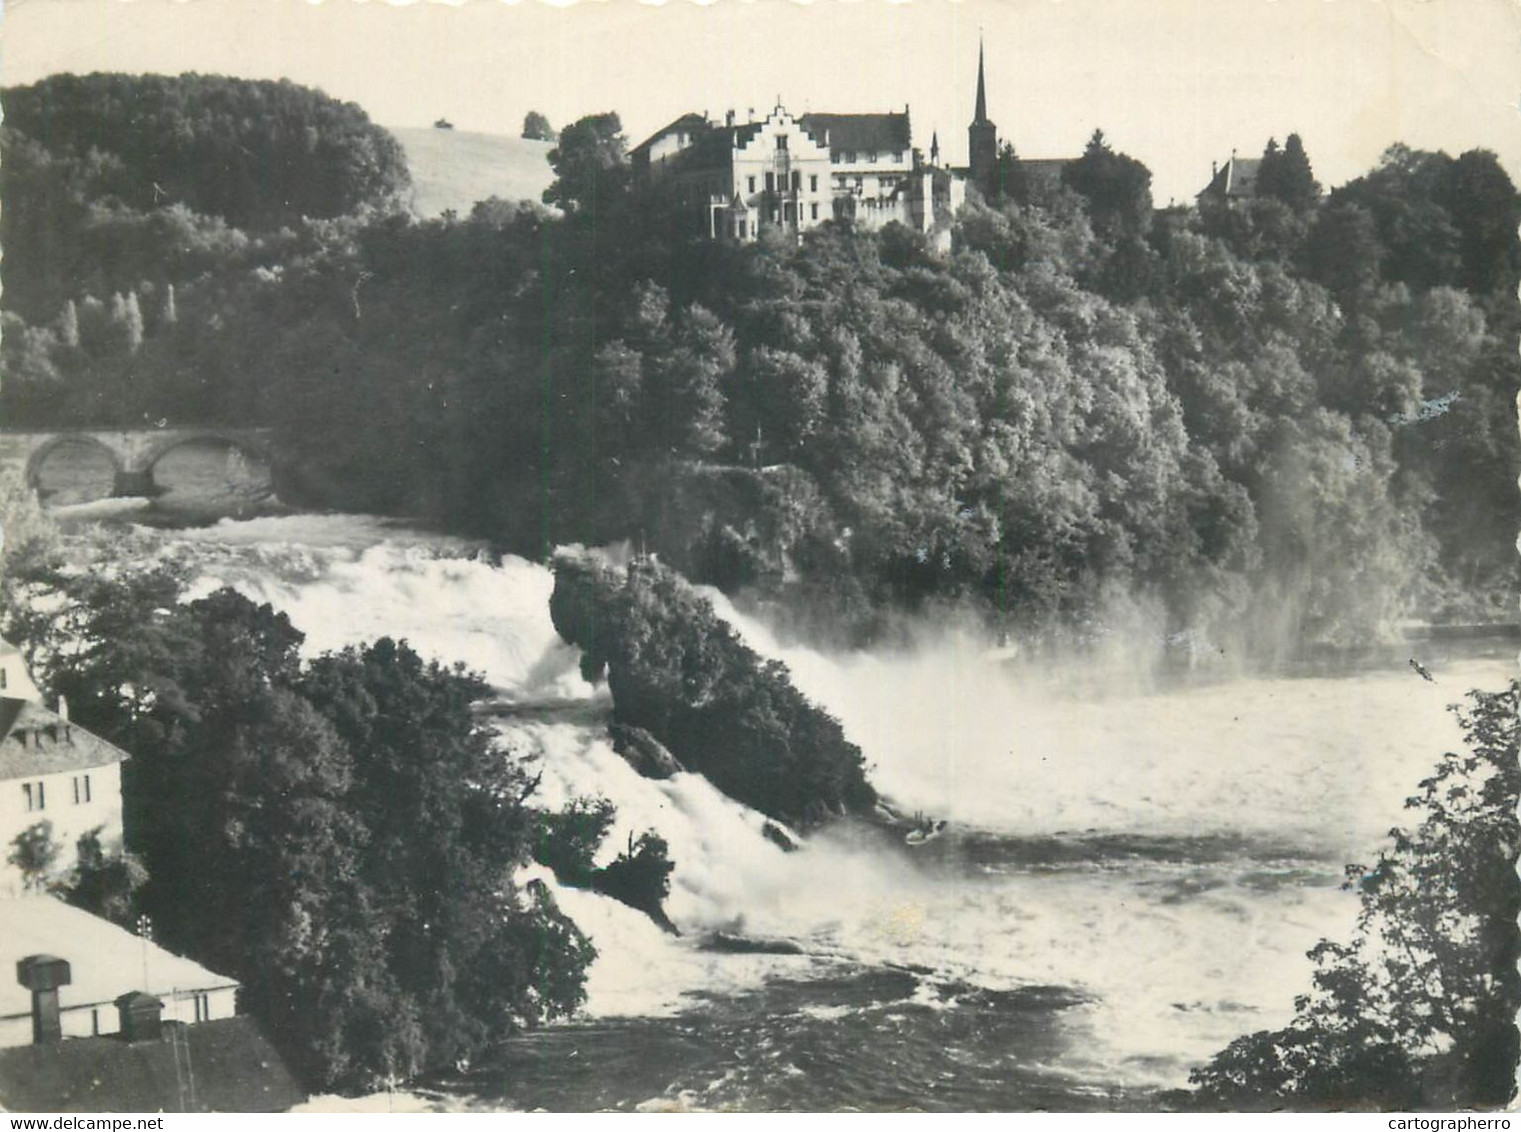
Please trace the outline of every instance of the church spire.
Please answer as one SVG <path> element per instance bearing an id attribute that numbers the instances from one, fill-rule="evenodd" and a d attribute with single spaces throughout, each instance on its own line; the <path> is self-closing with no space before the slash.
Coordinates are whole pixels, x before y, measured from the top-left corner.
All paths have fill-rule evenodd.
<path id="1" fill-rule="evenodd" d="M 975 105 L 974 124 L 981 124 L 987 122 L 984 64 L 984 52 L 982 39 L 980 35 L 979 40 L 979 56 L 977 86 Z"/>
<path id="2" fill-rule="evenodd" d="M 997 126 L 987 117 L 985 74 L 983 42 L 979 36 L 978 74 L 974 118 L 968 129 L 969 179 L 978 185 L 985 196 L 990 196 L 994 193 L 998 148 Z"/>

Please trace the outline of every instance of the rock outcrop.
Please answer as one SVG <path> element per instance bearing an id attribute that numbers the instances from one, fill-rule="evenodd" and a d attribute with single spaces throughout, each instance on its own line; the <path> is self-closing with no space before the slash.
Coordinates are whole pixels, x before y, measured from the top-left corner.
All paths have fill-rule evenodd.
<path id="1" fill-rule="evenodd" d="M 613 723 L 609 725 L 609 733 L 614 750 L 642 776 L 653 779 L 665 779 L 685 770 L 679 760 L 649 732 L 636 726 Z"/>

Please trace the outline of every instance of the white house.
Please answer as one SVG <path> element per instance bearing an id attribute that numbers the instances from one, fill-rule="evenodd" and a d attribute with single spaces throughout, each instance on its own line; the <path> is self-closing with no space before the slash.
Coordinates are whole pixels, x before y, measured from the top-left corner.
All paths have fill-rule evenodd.
<path id="1" fill-rule="evenodd" d="M 108 853 L 120 850 L 122 841 L 121 763 L 127 759 L 127 753 L 68 720 L 66 710 L 57 713 L 32 700 L 0 696 L 0 895 L 15 895 L 23 887 L 20 870 L 8 862 L 16 836 L 36 824 L 48 822 L 50 838 L 62 849 L 54 870 L 61 873 L 74 866 L 77 839 L 98 828 L 102 845 Z"/>

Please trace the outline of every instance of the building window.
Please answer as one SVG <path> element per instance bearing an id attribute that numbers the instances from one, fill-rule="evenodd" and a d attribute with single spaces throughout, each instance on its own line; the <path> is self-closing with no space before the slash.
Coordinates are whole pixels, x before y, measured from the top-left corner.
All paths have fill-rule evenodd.
<path id="1" fill-rule="evenodd" d="M 811 219 L 816 220 L 819 218 L 819 206 L 817 202 L 811 203 Z"/>
<path id="2" fill-rule="evenodd" d="M 853 151 L 846 151 L 844 157 L 845 163 L 855 163 L 857 159 L 857 154 Z"/>
<path id="3" fill-rule="evenodd" d="M 778 151 L 784 152 L 788 151 L 788 136 L 784 134 L 776 136 L 776 147 Z"/>
<path id="4" fill-rule="evenodd" d="M 867 161 L 870 163 L 876 163 L 878 159 L 878 154 L 874 151 L 867 155 Z"/>
<path id="5" fill-rule="evenodd" d="M 72 781 L 74 804 L 88 803 L 91 801 L 91 791 L 89 774 L 81 776 L 75 776 Z"/>
<path id="6" fill-rule="evenodd" d="M 810 175 L 810 192 L 818 192 L 818 179 L 817 175 Z M 0 687 L 3 687 L 3 679 L 0 679 Z"/>
<path id="7" fill-rule="evenodd" d="M 756 190 L 756 180 L 754 176 L 748 176 L 747 181 L 748 187 L 746 192 L 753 194 Z"/>
<path id="8" fill-rule="evenodd" d="M 193 995 L 194 1003 L 195 1020 L 197 1023 L 210 1020 L 211 1016 L 209 1000 L 209 993 L 197 993 Z"/>
<path id="9" fill-rule="evenodd" d="M 100 1032 L 99 1021 L 99 1013 L 98 1008 L 91 1008 L 91 1032 L 92 1036 L 99 1036 Z"/>
<path id="10" fill-rule="evenodd" d="M 894 153 L 893 160 L 895 164 L 901 164 L 903 160 L 903 155 L 901 151 Z"/>
<path id="11" fill-rule="evenodd" d="M 802 175 L 800 171 L 793 171 L 792 176 L 792 187 L 795 192 L 801 190 L 801 181 Z"/>
<path id="12" fill-rule="evenodd" d="M 855 176 L 854 186 L 857 192 L 864 191 L 864 177 L 860 176 Z"/>
<path id="13" fill-rule="evenodd" d="M 23 783 L 22 788 L 27 812 L 37 812 L 45 809 L 45 786 L 43 782 L 39 781 L 34 783 Z"/>
<path id="14" fill-rule="evenodd" d="M 765 174 L 765 186 L 767 194 L 775 192 L 775 175 L 771 172 Z"/>
<path id="15" fill-rule="evenodd" d="M 831 156 L 831 163 L 839 163 L 843 160 L 840 151 L 832 151 Z"/>

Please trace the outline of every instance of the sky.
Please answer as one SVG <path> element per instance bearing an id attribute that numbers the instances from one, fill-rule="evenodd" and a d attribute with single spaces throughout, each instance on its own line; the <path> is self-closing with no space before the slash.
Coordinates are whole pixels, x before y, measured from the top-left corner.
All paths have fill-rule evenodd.
<path id="1" fill-rule="evenodd" d="M 729 0 L 641 3 L 636 0 L 411 2 L 363 0 L 8 0 L 0 30 L 0 81 L 13 86 L 62 71 L 203 72 L 263 78 L 286 77 L 356 101 L 381 125 L 426 125 L 443 116 L 461 129 L 517 134 L 528 109 L 539 109 L 556 125 L 605 109 L 619 112 L 631 145 L 685 111 L 764 113 L 780 100 L 792 112 L 911 110 L 915 144 L 926 150 L 933 130 L 951 161 L 964 162 L 980 35 L 986 45 L 989 114 L 1023 157 L 1075 156 L 1095 129 L 1152 169 L 1157 203 L 1191 198 L 1232 150 L 1256 157 L 1269 137 L 1299 132 L 1320 179 L 1330 186 L 1364 173 L 1395 140 L 1425 149 L 1491 148 L 1521 184 L 1521 0 Z"/>

